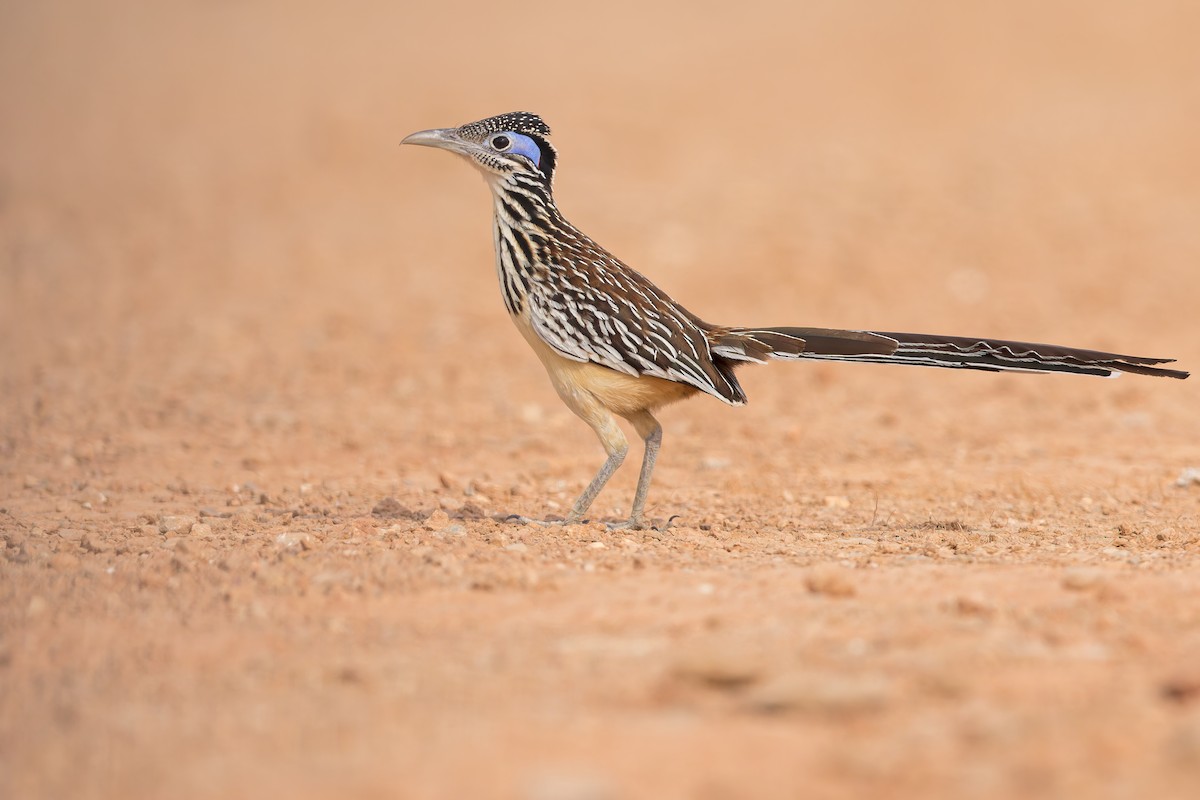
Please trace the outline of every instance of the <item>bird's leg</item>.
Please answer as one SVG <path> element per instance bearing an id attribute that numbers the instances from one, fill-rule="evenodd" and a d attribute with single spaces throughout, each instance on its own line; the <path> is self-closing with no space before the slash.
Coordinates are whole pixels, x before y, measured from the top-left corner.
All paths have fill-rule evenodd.
<path id="1" fill-rule="evenodd" d="M 607 459 L 585 490 L 576 500 L 565 520 L 566 525 L 580 522 L 598 495 L 623 461 L 628 451 L 628 442 L 612 415 L 605 412 L 601 414 L 580 415 L 593 427 L 608 455 Z"/>
<path id="2" fill-rule="evenodd" d="M 635 530 L 645 527 L 643 515 L 652 475 L 662 439 L 662 427 L 649 411 L 644 411 L 628 418 L 644 441 L 645 451 L 628 525 Z"/>

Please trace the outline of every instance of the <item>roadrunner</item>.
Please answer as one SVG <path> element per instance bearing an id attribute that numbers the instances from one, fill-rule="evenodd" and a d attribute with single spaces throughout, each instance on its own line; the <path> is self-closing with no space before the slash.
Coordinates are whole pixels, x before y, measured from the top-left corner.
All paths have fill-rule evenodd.
<path id="1" fill-rule="evenodd" d="M 556 207 L 552 190 L 558 155 L 548 140 L 550 129 L 537 115 L 516 111 L 453 128 L 422 131 L 406 137 L 401 143 L 441 148 L 465 157 L 482 173 L 492 192 L 496 265 L 503 302 L 515 324 L 540 359 L 563 402 L 596 432 L 607 454 L 606 461 L 572 507 L 564 522 L 579 522 L 627 454 L 628 442 L 617 423 L 618 416 L 628 421 L 645 442 L 645 452 L 628 525 L 642 528 L 649 484 L 662 438 L 662 428 L 652 413 L 663 406 L 703 391 L 735 407 L 747 401 L 734 372 L 740 365 L 778 360 L 810 359 L 899 364 L 992 371 L 1052 372 L 1107 376 L 1122 372 L 1184 379 L 1189 373 L 1155 366 L 1173 361 L 1050 345 L 982 338 L 798 327 L 728 327 L 704 322 L 568 222 Z"/>

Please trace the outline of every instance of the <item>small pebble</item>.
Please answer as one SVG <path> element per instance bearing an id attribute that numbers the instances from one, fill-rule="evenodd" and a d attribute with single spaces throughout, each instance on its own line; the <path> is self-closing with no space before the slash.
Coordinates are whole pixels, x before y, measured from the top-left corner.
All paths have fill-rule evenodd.
<path id="1" fill-rule="evenodd" d="M 888 704 L 891 692 L 889 686 L 883 680 L 872 677 L 857 677 L 835 674 L 790 673 L 776 677 L 750 690 L 744 700 L 745 706 L 750 710 L 760 713 L 777 713 L 793 711 L 826 714 L 841 716 L 881 710 Z"/>
<path id="2" fill-rule="evenodd" d="M 61 528 L 56 533 L 57 537 L 64 540 L 74 542 L 81 542 L 85 532 L 77 529 Z"/>
<path id="3" fill-rule="evenodd" d="M 91 533 L 85 533 L 80 542 L 81 546 L 86 550 L 92 553 L 98 553 L 107 552 L 113 549 L 113 545 L 107 541 L 100 538 L 97 534 Z"/>
<path id="4" fill-rule="evenodd" d="M 300 531 L 287 531 L 276 536 L 276 542 L 280 549 L 293 552 L 302 550 L 305 551 L 312 550 L 315 545 L 315 541 L 310 533 Z"/>
<path id="5" fill-rule="evenodd" d="M 677 659 L 674 669 L 675 675 L 685 680 L 723 689 L 737 689 L 759 680 L 763 672 L 763 666 L 759 659 L 726 641 L 711 641 L 686 649 Z"/>
<path id="6" fill-rule="evenodd" d="M 848 572 L 840 568 L 829 566 L 824 566 L 813 569 L 805 578 L 805 586 L 811 593 L 840 598 L 851 597 L 856 594 L 856 588 Z"/>
<path id="7" fill-rule="evenodd" d="M 158 522 L 158 529 L 161 534 L 174 534 L 187 533 L 196 521 L 195 519 L 189 516 L 175 515 L 164 515 L 159 517 Z"/>
<path id="8" fill-rule="evenodd" d="M 1200 700 L 1200 670 L 1174 675 L 1163 682 L 1160 688 L 1161 694 L 1165 699 L 1182 704 L 1188 704 Z"/>
<path id="9" fill-rule="evenodd" d="M 410 512 L 394 497 L 389 496 L 379 501 L 372 509 L 372 515 L 389 517 L 394 516 L 406 516 Z"/>
<path id="10" fill-rule="evenodd" d="M 436 531 L 445 528 L 450 522 L 450 518 L 446 512 L 440 509 L 435 511 L 425 520 L 424 525 L 425 529 L 431 531 Z"/>
<path id="11" fill-rule="evenodd" d="M 1194 467 L 1188 467 L 1183 470 L 1175 483 L 1175 487 L 1186 488 L 1195 485 L 1200 485 L 1200 468 Z"/>
<path id="12" fill-rule="evenodd" d="M 985 617 L 993 614 L 995 610 L 992 604 L 983 598 L 976 595 L 961 595 L 954 600 L 954 607 L 957 612 L 964 615 Z"/>

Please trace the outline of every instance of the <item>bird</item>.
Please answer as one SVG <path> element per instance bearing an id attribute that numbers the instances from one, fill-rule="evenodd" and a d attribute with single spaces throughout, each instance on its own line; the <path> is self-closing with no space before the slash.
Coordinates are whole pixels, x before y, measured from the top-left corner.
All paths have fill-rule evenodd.
<path id="1" fill-rule="evenodd" d="M 402 144 L 439 148 L 463 157 L 482 174 L 492 193 L 495 264 L 503 303 L 515 325 L 544 366 L 560 399 L 593 430 L 606 452 L 606 460 L 560 523 L 583 523 L 592 504 L 624 460 L 630 445 L 617 420 L 624 418 L 644 441 L 644 453 L 629 519 L 612 527 L 644 528 L 646 499 L 664 433 L 655 411 L 701 392 L 736 407 L 748 401 L 735 373 L 739 367 L 776 360 L 818 360 L 910 365 L 1003 372 L 1063 373 L 1102 376 L 1124 373 L 1184 379 L 1189 373 L 1158 366 L 1175 361 L 1053 345 L 988 338 L 803 327 L 737 327 L 707 323 L 573 225 L 560 213 L 552 193 L 559 159 L 547 124 L 537 114 L 513 111 L 455 127 L 419 131 L 404 138 Z"/>

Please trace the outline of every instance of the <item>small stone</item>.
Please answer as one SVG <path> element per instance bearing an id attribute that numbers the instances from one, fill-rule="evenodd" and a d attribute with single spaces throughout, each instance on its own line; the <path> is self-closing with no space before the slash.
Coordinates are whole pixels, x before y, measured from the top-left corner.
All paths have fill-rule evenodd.
<path id="1" fill-rule="evenodd" d="M 528 551 L 528 546 L 522 542 L 514 542 L 504 546 L 503 550 L 516 553 L 523 553 Z"/>
<path id="2" fill-rule="evenodd" d="M 371 508 L 371 515 L 375 517 L 385 517 L 403 519 L 415 519 L 419 517 L 400 504 L 400 501 L 395 498 L 385 498 Z"/>
<path id="3" fill-rule="evenodd" d="M 159 545 L 161 539 L 156 530 L 152 536 L 142 535 L 129 537 L 122 541 L 119 546 L 115 548 L 117 553 L 124 553 L 128 552 L 137 553 L 147 553 L 154 549 Z"/>
<path id="4" fill-rule="evenodd" d="M 850 501 L 848 497 L 844 496 L 839 496 L 829 495 L 824 497 L 824 505 L 829 508 L 840 508 L 842 509 L 850 507 Z"/>
<path id="5" fill-rule="evenodd" d="M 1061 583 L 1064 588 L 1075 591 L 1084 591 L 1097 588 L 1106 583 L 1106 573 L 1102 570 L 1086 567 L 1073 567 L 1065 570 L 1062 576 Z"/>
<path id="6" fill-rule="evenodd" d="M 213 533 L 211 525 L 204 523 L 197 523 L 191 526 L 189 533 L 192 537 L 208 539 L 212 537 Z"/>
<path id="7" fill-rule="evenodd" d="M 440 509 L 433 512 L 425 521 L 424 526 L 426 530 L 433 531 L 441 530 L 450 524 L 450 518 L 446 512 Z"/>
<path id="8" fill-rule="evenodd" d="M 887 705 L 891 694 L 889 685 L 877 678 L 830 674 L 791 673 L 779 676 L 752 689 L 744 699 L 747 709 L 760 713 L 779 713 L 792 711 L 825 714 L 840 716 L 878 711 Z"/>
<path id="9" fill-rule="evenodd" d="M 1188 673 L 1174 675 L 1163 682 L 1160 688 L 1161 695 L 1164 699 L 1181 704 L 1188 704 L 1200 700 L 1200 671 L 1195 671 Z"/>
<path id="10" fill-rule="evenodd" d="M 971 616 L 987 617 L 992 615 L 995 610 L 992 604 L 983 598 L 976 595 L 961 595 L 954 600 L 954 609 L 960 614 Z"/>
<path id="11" fill-rule="evenodd" d="M 85 533 L 84 531 L 76 529 L 60 528 L 56 533 L 57 537 L 66 541 L 80 543 Z"/>
<path id="12" fill-rule="evenodd" d="M 488 516 L 485 510 L 475 502 L 469 501 L 462 504 L 458 509 L 455 515 L 456 518 L 464 520 L 482 520 Z"/>
<path id="13" fill-rule="evenodd" d="M 856 594 L 856 588 L 848 572 L 841 568 L 829 566 L 824 566 L 813 569 L 805 578 L 805 586 L 811 593 L 840 598 L 851 597 Z"/>
<path id="14" fill-rule="evenodd" d="M 176 534 L 187 533 L 196 521 L 195 519 L 189 516 L 177 515 L 164 515 L 159 517 L 158 522 L 158 529 L 161 534 Z"/>
<path id="15" fill-rule="evenodd" d="M 600 550 L 607 549 L 607 545 L 601 541 L 592 541 L 588 546 L 589 549 Z"/>
<path id="16" fill-rule="evenodd" d="M 1183 470 L 1175 482 L 1175 486 L 1181 488 L 1187 488 L 1194 485 L 1200 485 L 1200 468 L 1194 467 L 1188 467 Z"/>
<path id="17" fill-rule="evenodd" d="M 444 496 L 438 499 L 438 504 L 441 509 L 449 513 L 456 513 L 463 507 L 464 503 L 460 498 L 449 496 Z"/>
<path id="18" fill-rule="evenodd" d="M 9 562 L 20 564 L 30 563 L 34 555 L 28 542 L 23 542 L 20 546 L 7 548 L 5 555 Z"/>
<path id="19" fill-rule="evenodd" d="M 678 657 L 673 671 L 679 678 L 721 689 L 739 689 L 760 679 L 763 672 L 761 661 L 740 648 L 723 641 L 711 641 L 687 649 Z"/>
<path id="20" fill-rule="evenodd" d="M 316 544 L 311 534 L 303 531 L 287 531 L 276 536 L 276 543 L 280 550 L 291 552 L 305 551 L 312 550 Z"/>
<path id="21" fill-rule="evenodd" d="M 100 553 L 107 552 L 113 549 L 112 544 L 100 538 L 97 534 L 91 533 L 85 533 L 80 542 L 81 546 L 90 553 Z"/>

